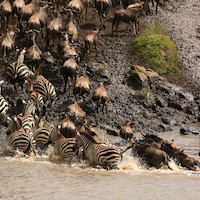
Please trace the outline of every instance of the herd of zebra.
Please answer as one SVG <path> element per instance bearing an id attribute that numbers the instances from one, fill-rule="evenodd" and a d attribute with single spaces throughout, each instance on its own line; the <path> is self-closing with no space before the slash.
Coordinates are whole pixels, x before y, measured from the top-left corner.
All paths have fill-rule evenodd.
<path id="1" fill-rule="evenodd" d="M 45 109 L 47 105 L 51 106 L 56 96 L 56 92 L 54 87 L 47 79 L 40 75 L 37 69 L 34 74 L 23 62 L 25 50 L 21 49 L 18 53 L 18 60 L 8 66 L 6 72 L 12 82 L 17 76 L 21 81 L 29 77 L 27 82 L 28 86 L 29 97 L 27 101 L 23 101 L 24 105 L 23 112 L 15 116 L 9 117 L 7 113 L 9 106 L 7 101 L 1 95 L 0 108 L 0 113 L 2 118 L 6 118 L 8 124 L 7 133 L 6 131 L 9 150 L 13 155 L 19 151 L 28 154 L 33 151 L 35 155 L 47 148 L 49 144 L 53 145 L 58 155 L 70 161 L 76 158 L 82 158 L 86 157 L 89 161 L 91 165 L 100 165 L 108 169 L 116 169 L 124 151 L 131 147 L 129 146 L 124 150 L 104 144 L 99 138 L 91 127 L 87 122 L 87 120 L 82 120 L 83 126 L 77 132 L 77 129 L 73 122 L 68 118 L 71 117 L 77 119 L 84 118 L 86 114 L 82 115 L 80 114 L 85 112 L 79 107 L 77 103 L 71 105 L 66 109 L 67 117 L 60 122 L 62 123 L 51 126 L 43 126 L 43 121 L 45 117 Z M 102 83 L 101 86 L 95 90 L 93 99 L 98 101 L 99 100 L 106 102 L 107 98 L 107 93 Z M 78 92 L 83 96 L 85 88 L 82 85 L 78 86 L 75 85 Z M 15 80 L 13 83 L 16 90 L 18 90 Z M 5 81 L 1 81 L 1 86 Z M 23 82 L 17 81 L 21 83 L 23 88 Z M 99 98 L 95 97 L 99 95 L 101 96 Z M 82 77 L 83 79 L 87 79 L 86 77 Z"/>
<path id="2" fill-rule="evenodd" d="M 42 152 L 47 148 L 49 144 L 52 144 L 57 154 L 70 162 L 75 159 L 87 159 L 91 165 L 99 165 L 107 169 L 117 169 L 120 161 L 124 152 L 132 146 L 129 145 L 123 149 L 111 146 L 100 139 L 86 119 L 86 114 L 81 107 L 85 96 L 89 94 L 91 90 L 91 86 L 90 81 L 86 73 L 76 79 L 76 75 L 78 66 L 77 62 L 80 61 L 79 55 L 73 51 L 77 40 L 75 33 L 77 29 L 75 25 L 74 15 L 75 10 L 69 8 L 60 13 L 58 10 L 55 12 L 57 16 L 47 27 L 47 32 L 43 33 L 43 25 L 41 15 L 45 17 L 47 25 L 47 17 L 54 12 L 51 11 L 46 13 L 47 4 L 43 7 L 39 6 L 40 1 L 33 0 L 17 10 L 13 15 L 17 14 L 18 20 L 17 28 L 11 30 L 7 30 L 6 34 L 1 41 L 1 64 L 6 66 L 5 74 L 6 83 L 13 85 L 16 93 L 28 93 L 28 99 L 23 100 L 24 107 L 22 113 L 10 116 L 7 110 L 12 109 L 7 100 L 0 94 L 0 111 L 1 121 L 6 121 L 7 130 L 6 132 L 9 152 L 14 155 L 19 151 L 29 155 L 32 151 L 36 155 Z M 58 54 L 59 66 L 63 65 L 60 70 L 65 82 L 64 91 L 66 93 L 68 78 L 75 79 L 73 93 L 75 97 L 75 103 L 69 106 L 65 109 L 66 114 L 61 122 L 54 125 L 44 126 L 45 117 L 48 117 L 48 110 L 51 110 L 53 102 L 56 100 L 57 96 L 54 85 L 42 75 L 42 69 L 40 68 L 41 60 L 41 51 L 36 43 L 36 34 L 41 33 L 41 41 L 44 35 L 46 35 L 46 47 L 51 49 L 50 43 L 50 39 L 53 40 L 53 46 L 55 46 L 55 40 L 59 35 L 58 48 Z M 109 101 L 109 96 L 102 82 L 93 94 L 92 99 L 97 104 L 97 113 L 100 106 L 102 112 Z M 4 0 L 0 5 L 1 17 L 1 29 L 8 27 L 9 19 L 5 20 L 7 16 L 11 15 L 6 8 L 11 3 L 7 0 Z M 91 32 L 85 39 L 86 54 L 89 54 L 94 43 L 96 51 L 96 42 L 99 31 L 98 29 Z M 25 11 L 28 11 L 29 6 L 37 10 L 30 14 L 29 19 L 35 19 L 35 27 L 32 21 L 30 26 L 28 19 L 23 18 Z M 25 44 L 19 43 L 24 40 L 25 41 L 32 40 L 33 45 L 28 50 Z M 16 46 L 16 37 L 18 41 L 18 46 L 22 47 L 12 53 Z M 64 19 L 67 15 L 67 22 L 64 29 Z M 76 103 L 77 94 L 82 99 Z M 15 53 L 17 58 L 16 62 L 12 62 Z M 28 28 L 34 28 L 30 31 L 25 28 L 26 22 Z M 50 33 L 48 28 L 53 24 L 52 29 Z M 12 5 L 19 4 L 15 0 Z M 4 82 L 0 81 L 0 88 Z M 39 17 L 39 28 L 37 23 Z M 15 22 L 17 21 L 14 17 Z"/>
<path id="3" fill-rule="evenodd" d="M 89 161 L 90 165 L 94 166 L 99 165 L 106 169 L 118 169 L 118 164 L 122 158 L 123 153 L 127 150 L 133 146 L 131 145 L 127 146 L 123 151 L 121 148 L 113 147 L 102 141 L 94 131 L 94 130 L 87 122 L 85 119 L 83 126 L 77 131 L 75 126 L 72 121 L 68 118 L 63 119 L 60 124 L 56 124 L 53 126 L 43 126 L 43 117 L 39 117 L 35 114 L 37 109 L 37 101 L 36 96 L 31 95 L 31 98 L 26 102 L 24 102 L 24 111 L 16 116 L 12 116 L 9 120 L 8 126 L 6 134 L 7 134 L 8 150 L 13 156 L 19 151 L 29 155 L 32 151 L 36 155 L 42 153 L 47 148 L 49 144 L 53 145 L 56 154 L 63 158 L 69 162 L 77 161 L 81 159 Z M 4 99 L 4 104 L 0 104 L 6 109 L 7 105 Z"/>
<path id="4" fill-rule="evenodd" d="M 91 125 L 86 119 L 86 112 L 81 108 L 87 95 L 91 93 L 91 83 L 86 73 L 76 79 L 80 55 L 76 52 L 75 47 L 79 47 L 80 43 L 76 44 L 78 39 L 77 38 L 79 28 L 76 27 L 74 16 L 79 23 L 80 18 L 79 14 L 82 14 L 82 10 L 78 11 L 74 9 L 68 7 L 61 12 L 55 11 L 58 6 L 53 6 L 50 12 L 46 14 L 47 5 L 41 7 L 40 3 L 48 4 L 48 2 L 42 2 L 34 0 L 26 5 L 25 4 L 14 13 L 18 18 L 18 28 L 15 32 L 12 30 L 7 32 L 1 43 L 1 48 L 3 48 L 3 53 L 1 61 L 5 63 L 6 68 L 5 72 L 7 81 L 13 85 L 17 94 L 24 92 L 24 84 L 27 86 L 25 92 L 28 93 L 28 99 L 23 100 L 24 106 L 22 112 L 16 115 L 10 116 L 8 114 L 10 106 L 5 98 L 0 94 L 0 114 L 1 120 L 6 121 L 7 129 L 6 133 L 8 145 L 8 150 L 13 156 L 19 151 L 29 155 L 32 152 L 36 155 L 44 152 L 50 144 L 54 147 L 55 153 L 69 162 L 84 160 L 88 160 L 91 166 L 99 165 L 106 169 L 118 169 L 118 165 L 123 156 L 123 153 L 134 146 L 139 152 L 142 151 L 141 156 L 147 155 L 146 148 L 143 152 L 143 147 L 150 147 L 146 143 L 143 146 L 135 142 L 133 138 L 133 131 L 127 122 L 120 131 L 120 136 L 125 140 L 130 142 L 123 148 L 111 146 L 98 137 Z M 57 97 L 56 91 L 54 85 L 42 75 L 43 72 L 40 67 L 42 53 L 35 41 L 37 33 L 41 33 L 40 40 L 45 39 L 46 43 L 46 49 L 56 49 L 57 61 L 60 73 L 63 77 L 65 85 L 64 90 L 65 94 L 69 77 L 75 80 L 73 91 L 73 95 L 75 102 L 67 107 L 62 121 L 53 125 L 45 125 L 45 119 L 50 114 L 52 106 Z M 87 66 L 88 57 L 93 45 L 96 47 L 97 38 L 102 28 L 101 25 L 103 17 L 103 26 L 105 29 L 105 14 L 112 5 L 111 0 L 96 0 L 95 3 L 100 16 L 100 28 L 95 28 L 85 39 L 85 45 L 84 54 L 87 54 L 86 63 Z M 100 86 L 95 89 L 92 96 L 92 101 L 96 103 L 97 113 L 99 108 L 100 106 L 103 113 L 105 107 L 107 114 L 107 109 L 106 105 L 109 101 L 109 96 L 102 82 Z M 138 13 L 143 13 L 144 2 L 137 1 L 141 3 L 132 4 L 133 7 L 121 10 L 131 14 L 128 19 L 117 18 L 117 27 L 121 19 L 124 22 L 134 21 L 139 23 Z M 30 40 L 30 34 L 33 45 L 27 50 L 24 44 L 20 44 L 23 48 L 17 49 L 17 61 L 11 63 L 10 54 L 15 47 L 15 37 L 19 32 L 18 39 Z M 2 11 L 10 1 L 4 0 L 0 5 L 1 13 L 5 13 L 1 20 L 6 18 L 6 9 Z M 47 16 L 55 13 L 57 17 L 47 25 Z M 155 154 L 156 166 L 160 167 L 160 162 L 166 161 L 167 156 L 159 160 Z M 72 0 L 73 2 L 83 6 L 82 0 Z M 34 8 L 32 13 L 24 13 L 30 8 Z M 56 39 L 58 39 L 58 49 L 55 48 Z M 76 102 L 78 95 L 82 99 Z M 41 30 L 46 26 L 46 33 Z M 67 23 L 65 23 L 63 18 L 67 18 Z M 33 30 L 26 30 L 32 26 Z M 4 82 L 0 81 L 0 88 Z M 1 29 L 5 26 L 3 21 Z M 144 1 L 149 4 L 149 0 Z M 42 38 L 45 34 L 47 38 Z M 18 85 L 21 86 L 20 92 Z M 127 3 L 133 3 L 131 0 Z M 22 17 L 27 16 L 27 19 Z M 52 42 L 50 46 L 50 39 Z"/>

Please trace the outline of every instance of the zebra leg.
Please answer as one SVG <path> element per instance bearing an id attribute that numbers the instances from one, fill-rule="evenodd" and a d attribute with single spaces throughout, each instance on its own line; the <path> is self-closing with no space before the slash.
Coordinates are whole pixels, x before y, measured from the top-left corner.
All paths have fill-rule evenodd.
<path id="1" fill-rule="evenodd" d="M 30 150 L 34 152 L 33 153 L 36 155 L 34 156 L 38 155 L 36 153 L 36 143 L 34 139 L 32 138 L 34 137 L 31 137 L 30 146 Z"/>

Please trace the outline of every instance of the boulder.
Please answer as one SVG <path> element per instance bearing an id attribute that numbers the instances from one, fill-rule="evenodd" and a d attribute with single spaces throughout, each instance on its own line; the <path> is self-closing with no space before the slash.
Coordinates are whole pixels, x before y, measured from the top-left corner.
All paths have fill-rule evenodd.
<path id="1" fill-rule="evenodd" d="M 141 72 L 145 74 L 146 74 L 146 68 L 141 66 L 135 65 L 132 66 L 133 70 L 135 70 L 137 72 Z"/>
<path id="2" fill-rule="evenodd" d="M 134 81 L 136 86 L 141 87 L 148 87 L 149 86 L 148 82 L 148 78 L 147 77 L 144 73 L 137 71 L 136 71 L 133 76 L 134 77 L 132 77 Z"/>
<path id="3" fill-rule="evenodd" d="M 93 62 L 91 63 L 87 66 L 87 70 L 90 74 L 91 75 L 97 74 L 98 75 L 105 79 L 110 79 L 110 75 L 111 76 L 108 70 L 107 69 L 108 67 L 106 63 L 103 63 Z"/>
<path id="4" fill-rule="evenodd" d="M 145 75 L 146 73 L 146 75 L 148 78 L 150 83 L 154 84 L 158 82 L 159 81 L 165 81 L 167 80 L 158 74 L 158 73 L 151 69 L 147 69 Z"/>
<path id="5" fill-rule="evenodd" d="M 200 128 L 194 127 L 184 127 L 180 129 L 180 133 L 186 135 L 190 135 L 195 134 L 195 135 L 199 134 L 199 130 Z"/>

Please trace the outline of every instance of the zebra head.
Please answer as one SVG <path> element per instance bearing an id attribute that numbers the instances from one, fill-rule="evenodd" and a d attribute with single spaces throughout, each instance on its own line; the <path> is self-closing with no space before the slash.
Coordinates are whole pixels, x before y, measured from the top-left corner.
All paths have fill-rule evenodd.
<path id="1" fill-rule="evenodd" d="M 36 106 L 34 101 L 30 100 L 26 101 L 28 102 L 24 102 L 23 100 L 24 104 L 23 116 L 28 116 L 29 114 L 33 114 L 34 116 L 35 112 L 35 108 L 36 110 L 35 106 Z"/>

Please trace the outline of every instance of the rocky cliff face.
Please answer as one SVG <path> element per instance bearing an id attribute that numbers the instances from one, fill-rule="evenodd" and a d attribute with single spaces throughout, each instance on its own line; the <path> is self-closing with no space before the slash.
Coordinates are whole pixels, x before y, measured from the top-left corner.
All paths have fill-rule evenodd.
<path id="1" fill-rule="evenodd" d="M 89 96 L 84 99 L 85 103 L 82 109 L 86 112 L 88 121 L 100 128 L 106 129 L 112 133 L 116 134 L 122 126 L 124 121 L 128 121 L 134 131 L 139 131 L 143 130 L 147 132 L 154 131 L 168 131 L 176 129 L 181 126 L 188 125 L 199 122 L 199 107 L 200 103 L 198 87 L 199 85 L 199 50 L 198 52 L 199 43 L 198 20 L 195 20 L 200 10 L 200 3 L 196 0 L 175 0 L 171 0 L 168 6 L 174 11 L 167 11 L 160 8 L 155 16 L 155 7 L 152 8 L 153 14 L 147 16 L 140 20 L 140 30 L 150 23 L 160 22 L 162 26 L 166 28 L 168 34 L 176 44 L 180 54 L 180 58 L 183 62 L 182 70 L 184 75 L 183 79 L 175 83 L 171 83 L 153 71 L 144 69 L 143 73 L 138 72 L 138 66 L 142 67 L 141 62 L 135 59 L 132 47 L 132 42 L 133 36 L 129 30 L 125 31 L 126 25 L 120 23 L 118 36 L 111 36 L 112 22 L 114 15 L 114 9 L 110 9 L 106 18 L 107 24 L 106 29 L 101 30 L 97 45 L 98 52 L 96 57 L 95 51 L 91 53 L 88 62 L 82 53 L 81 60 L 79 64 L 78 75 L 79 77 L 85 70 L 91 82 L 91 92 Z M 44 58 L 40 65 L 43 76 L 49 80 L 56 88 L 57 97 L 53 105 L 47 118 L 49 123 L 53 124 L 60 122 L 59 115 L 64 112 L 67 106 L 75 102 L 75 98 L 73 94 L 72 89 L 63 94 L 63 79 L 60 73 L 60 68 L 56 51 L 56 48 L 49 49 L 50 54 L 46 52 L 44 44 L 46 40 L 37 38 L 37 41 L 44 54 L 51 55 L 55 58 L 49 59 Z M 9 101 L 10 107 L 8 113 L 10 117 L 21 112 L 23 107 L 21 100 L 28 98 L 27 92 L 21 90 L 18 94 L 14 92 L 13 87 L 5 77 L 5 70 L 3 69 L 0 74 L 5 83 L 2 87 L 2 95 Z M 108 112 L 96 112 L 96 106 L 91 99 L 93 91 L 98 87 L 100 82 L 104 82 L 106 90 L 108 91 L 110 101 L 107 106 Z M 89 14 L 87 22 L 82 21 L 79 30 L 79 41 L 78 50 L 83 53 L 82 45 L 85 37 L 91 29 L 99 25 L 99 19 L 97 14 L 95 20 Z M 29 44 L 22 39 L 17 40 L 17 46 L 22 47 Z M 135 70 L 135 77 L 130 77 L 131 70 Z M 5 63 L 1 68 L 6 68 Z"/>

